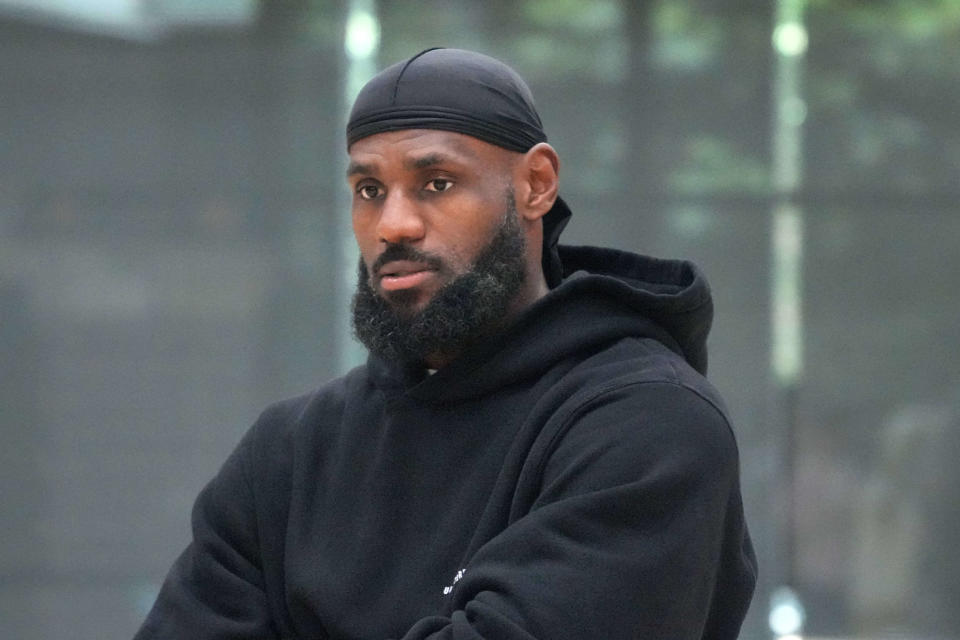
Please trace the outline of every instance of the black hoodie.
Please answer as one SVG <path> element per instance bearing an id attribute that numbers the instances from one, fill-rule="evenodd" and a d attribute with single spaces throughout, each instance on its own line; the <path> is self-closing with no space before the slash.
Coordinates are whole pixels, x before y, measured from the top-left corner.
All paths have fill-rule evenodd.
<path id="1" fill-rule="evenodd" d="M 193 513 L 194 540 L 174 565 L 137 639 L 243 640 L 252 638 L 569 640 L 600 639 L 736 639 L 755 583 L 755 562 L 742 512 L 736 444 L 720 398 L 704 377 L 712 304 L 706 282 L 690 263 L 657 260 L 612 250 L 560 247 L 567 278 L 500 336 L 472 349 L 436 373 L 398 369 L 374 358 L 314 393 L 268 407 L 197 500 Z"/>

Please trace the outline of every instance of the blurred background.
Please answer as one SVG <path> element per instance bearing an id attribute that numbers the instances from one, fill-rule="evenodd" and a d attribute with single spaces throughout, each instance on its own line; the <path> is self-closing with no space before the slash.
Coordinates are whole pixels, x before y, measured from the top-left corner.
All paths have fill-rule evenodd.
<path id="1" fill-rule="evenodd" d="M 188 541 L 191 502 L 266 403 L 314 388 L 363 358 L 349 334 L 347 309 L 355 265 L 343 171 L 345 114 L 356 88 L 377 69 L 435 44 L 472 48 L 506 60 L 528 80 L 562 165 L 562 193 L 576 212 L 564 240 L 695 260 L 707 273 L 717 297 L 709 376 L 727 398 L 740 444 L 746 506 L 761 564 L 761 580 L 742 638 L 960 638 L 960 331 L 960 178 L 960 0 L 427 0 L 0 0 L 0 638 L 119 639 L 133 636 L 173 559 Z"/>

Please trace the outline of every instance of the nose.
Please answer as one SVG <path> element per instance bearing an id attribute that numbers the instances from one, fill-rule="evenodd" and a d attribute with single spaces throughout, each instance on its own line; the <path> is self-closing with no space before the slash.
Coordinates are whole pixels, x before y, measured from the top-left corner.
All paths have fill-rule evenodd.
<path id="1" fill-rule="evenodd" d="M 397 244 L 415 242 L 423 238 L 425 231 L 425 225 L 416 202 L 401 190 L 393 190 L 387 196 L 382 207 L 377 226 L 378 241 Z"/>

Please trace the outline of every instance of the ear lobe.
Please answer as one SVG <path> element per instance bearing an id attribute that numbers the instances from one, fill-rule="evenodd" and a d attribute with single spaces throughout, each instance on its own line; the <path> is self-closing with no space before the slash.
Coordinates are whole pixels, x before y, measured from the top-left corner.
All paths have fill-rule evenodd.
<path id="1" fill-rule="evenodd" d="M 547 143 L 538 143 L 529 150 L 524 156 L 521 164 L 523 173 L 522 178 L 525 194 L 522 215 L 529 220 L 539 219 L 551 209 L 557 197 L 559 181 L 559 157 L 555 150 Z"/>

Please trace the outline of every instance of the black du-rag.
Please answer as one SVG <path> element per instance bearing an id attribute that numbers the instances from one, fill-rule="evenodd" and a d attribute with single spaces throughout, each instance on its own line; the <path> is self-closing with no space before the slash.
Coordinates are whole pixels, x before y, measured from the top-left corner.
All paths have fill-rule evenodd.
<path id="1" fill-rule="evenodd" d="M 466 134 L 511 151 L 524 153 L 537 143 L 547 141 L 530 89 L 519 75 L 507 65 L 486 55 L 460 49 L 434 48 L 423 51 L 380 72 L 363 87 L 353 105 L 347 127 L 347 148 L 361 138 L 389 131 L 412 129 L 437 129 Z M 543 219 L 543 270 L 549 287 L 557 286 L 562 278 L 562 267 L 557 248 L 558 238 L 573 213 L 560 197 Z"/>

